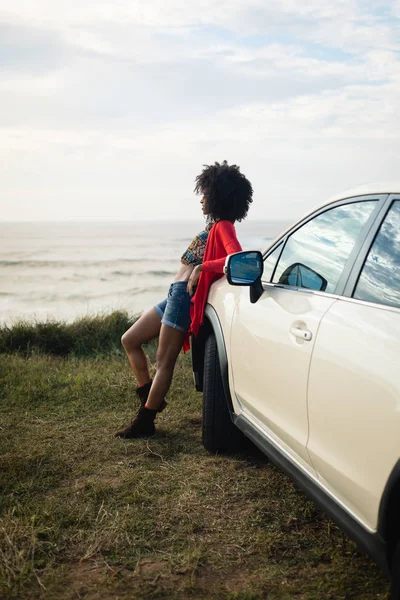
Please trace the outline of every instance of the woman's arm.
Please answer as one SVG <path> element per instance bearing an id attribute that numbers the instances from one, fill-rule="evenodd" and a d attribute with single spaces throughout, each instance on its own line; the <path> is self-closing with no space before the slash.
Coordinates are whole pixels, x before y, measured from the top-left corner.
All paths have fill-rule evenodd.
<path id="1" fill-rule="evenodd" d="M 187 288 L 189 293 L 192 294 L 194 287 L 197 283 L 202 271 L 223 274 L 226 257 L 229 254 L 241 251 L 242 248 L 236 236 L 236 232 L 232 222 L 227 221 L 223 221 L 216 224 L 215 227 L 219 227 L 216 232 L 221 240 L 226 253 L 226 255 L 218 259 L 203 261 L 203 263 L 195 267 L 192 272 L 189 279 Z"/>
<path id="2" fill-rule="evenodd" d="M 233 223 L 227 221 L 223 221 L 216 224 L 218 236 L 219 236 L 221 240 L 226 253 L 226 255 L 241 251 L 242 248 L 237 238 L 235 229 Z M 218 259 L 206 261 L 203 261 L 202 266 L 202 270 L 205 272 L 223 273 L 226 257 L 225 256 Z"/>

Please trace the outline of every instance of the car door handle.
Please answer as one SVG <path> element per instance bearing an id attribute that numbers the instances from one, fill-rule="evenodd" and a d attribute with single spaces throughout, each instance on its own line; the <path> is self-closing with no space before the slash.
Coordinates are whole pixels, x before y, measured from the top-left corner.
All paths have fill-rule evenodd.
<path id="1" fill-rule="evenodd" d="M 296 337 L 306 341 L 311 341 L 312 337 L 312 332 L 306 329 L 302 329 L 298 327 L 294 326 L 290 328 L 290 333 Z"/>

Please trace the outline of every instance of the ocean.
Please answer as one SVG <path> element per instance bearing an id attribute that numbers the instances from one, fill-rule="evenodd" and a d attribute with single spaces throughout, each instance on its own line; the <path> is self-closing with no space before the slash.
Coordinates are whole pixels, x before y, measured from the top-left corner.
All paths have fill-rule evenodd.
<path id="1" fill-rule="evenodd" d="M 10 324 L 18 320 L 39 321 L 50 319 L 69 321 L 81 316 L 107 313 L 119 309 L 127 310 L 130 315 L 139 314 L 164 298 L 179 266 L 180 257 L 193 238 L 204 226 L 204 220 L 186 222 L 114 222 L 0 223 L 0 322 Z M 236 224 L 237 235 L 244 249 L 262 249 L 287 226 L 288 222 L 276 221 L 249 221 Z"/>

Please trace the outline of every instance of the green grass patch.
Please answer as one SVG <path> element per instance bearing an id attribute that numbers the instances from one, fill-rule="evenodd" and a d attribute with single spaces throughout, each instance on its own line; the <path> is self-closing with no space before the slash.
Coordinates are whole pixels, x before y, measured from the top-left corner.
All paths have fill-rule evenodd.
<path id="1" fill-rule="evenodd" d="M 72 323 L 64 323 L 53 320 L 33 323 L 21 320 L 9 325 L 0 326 L 0 353 L 12 353 L 16 352 L 26 355 L 31 355 L 39 352 L 51 355 L 64 356 L 70 355 L 83 356 L 94 354 L 107 354 L 120 351 L 121 346 L 120 339 L 123 333 L 135 322 L 136 318 L 132 318 L 124 311 L 115 311 L 110 314 L 84 317 L 77 320 Z"/>
<path id="2" fill-rule="evenodd" d="M 201 396 L 194 391 L 189 356 L 180 355 L 166 410 L 157 417 L 157 435 L 149 440 L 121 440 L 112 436 L 138 409 L 134 394 L 135 382 L 125 357 L 116 353 L 95 354 L 80 358 L 73 352 L 66 358 L 36 354 L 0 354 L 0 597 L 6 599 L 159 599 L 271 600 L 278 599 L 387 599 L 389 584 L 377 568 L 328 518 L 256 450 L 230 457 L 209 455 L 201 445 Z M 147 348 L 152 365 L 155 359 L 154 345 Z"/>

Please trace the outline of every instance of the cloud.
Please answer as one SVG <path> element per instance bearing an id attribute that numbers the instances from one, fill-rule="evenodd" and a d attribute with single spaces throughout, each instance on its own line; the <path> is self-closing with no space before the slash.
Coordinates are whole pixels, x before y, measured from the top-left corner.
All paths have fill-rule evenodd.
<path id="1" fill-rule="evenodd" d="M 195 3 L 174 0 L 82 2 L 18 1 L 5 0 L 0 18 L 0 69 L 0 157 L 5 167 L 0 189 L 3 217 L 16 218 L 21 214 L 39 218 L 99 215 L 125 217 L 135 204 L 135 216 L 179 214 L 188 217 L 198 213 L 190 202 L 193 180 L 202 163 L 226 159 L 242 164 L 251 175 L 258 197 L 279 196 L 279 204 L 255 203 L 254 213 L 267 217 L 269 210 L 280 216 L 298 214 L 326 195 L 368 178 L 393 177 L 398 170 L 400 107 L 398 4 L 340 0 L 330 4 L 312 0 L 248 0 L 200 0 Z"/>
<path id="2" fill-rule="evenodd" d="M 68 50 L 65 44 L 57 33 L 47 30 L 43 30 L 25 25 L 18 25 L 0 22 L 0 71 L 8 75 L 23 73 L 34 74 L 35 75 L 43 73 L 56 69 L 65 62 Z"/>

